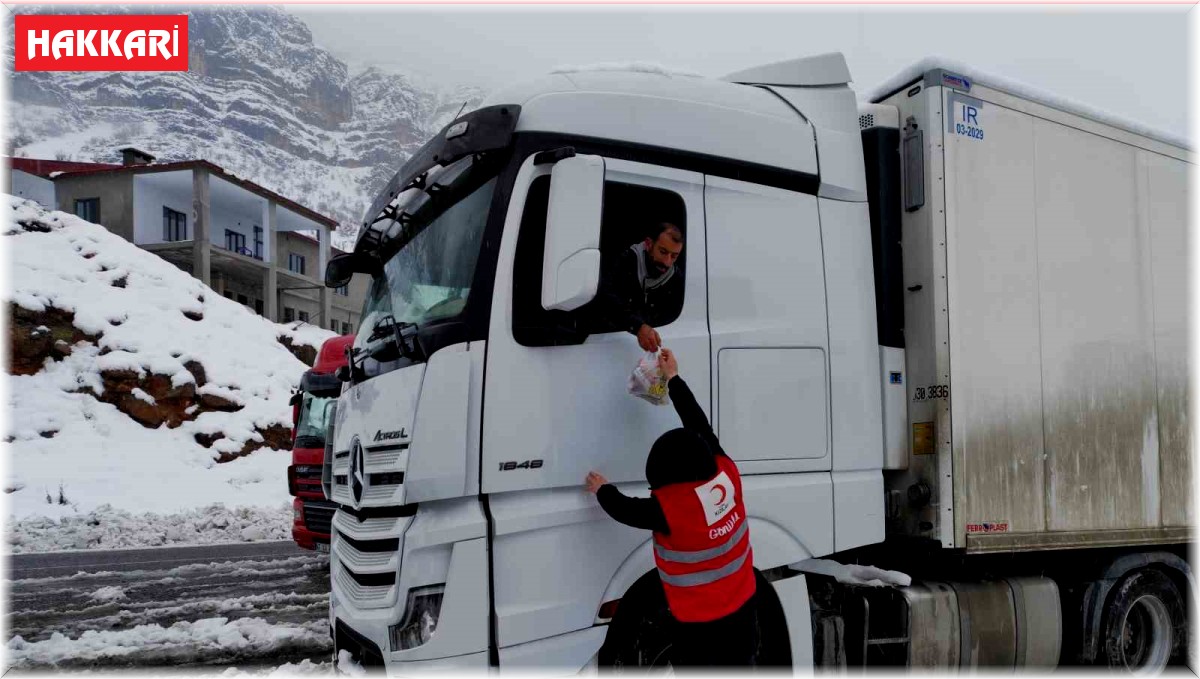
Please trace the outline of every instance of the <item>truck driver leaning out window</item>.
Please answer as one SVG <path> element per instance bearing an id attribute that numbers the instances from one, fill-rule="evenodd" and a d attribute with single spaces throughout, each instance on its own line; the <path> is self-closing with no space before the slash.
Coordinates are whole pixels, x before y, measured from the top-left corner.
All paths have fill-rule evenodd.
<path id="1" fill-rule="evenodd" d="M 684 238 L 681 228 L 669 222 L 660 222 L 643 241 L 632 245 L 620 254 L 604 277 L 592 312 L 596 322 L 610 329 L 617 328 L 626 330 L 637 337 L 640 346 L 645 352 L 657 351 L 661 346 L 661 339 L 655 328 L 673 319 L 681 308 L 684 288 L 684 278 L 682 267 L 676 263 L 684 247 Z"/>
<path id="2" fill-rule="evenodd" d="M 601 507 L 616 521 L 635 528 L 653 530 L 655 558 L 668 606 L 678 624 L 673 626 L 671 660 L 674 667 L 752 665 L 757 644 L 755 600 L 756 583 L 740 475 L 736 465 L 723 451 L 702 409 L 678 372 L 677 360 L 670 350 L 662 348 L 658 364 L 668 382 L 669 394 L 683 425 L 660 436 L 649 451 L 645 474 L 651 489 L 651 498 L 626 497 L 600 474 L 592 470 L 585 481 L 587 490 L 596 494 Z"/>

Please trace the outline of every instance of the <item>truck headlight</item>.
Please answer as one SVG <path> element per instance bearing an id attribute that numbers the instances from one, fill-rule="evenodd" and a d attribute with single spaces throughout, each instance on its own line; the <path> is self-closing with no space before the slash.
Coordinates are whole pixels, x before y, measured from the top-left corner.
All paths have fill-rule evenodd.
<path id="1" fill-rule="evenodd" d="M 425 644 L 432 638 L 436 630 L 444 594 L 445 583 L 441 584 L 416 588 L 409 591 L 407 601 L 405 617 L 400 623 L 389 628 L 392 651 L 408 650 Z"/>

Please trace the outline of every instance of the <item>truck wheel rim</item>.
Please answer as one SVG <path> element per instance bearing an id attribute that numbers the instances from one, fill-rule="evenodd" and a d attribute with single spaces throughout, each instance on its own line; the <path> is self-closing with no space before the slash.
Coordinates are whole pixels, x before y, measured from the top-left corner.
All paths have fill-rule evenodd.
<path id="1" fill-rule="evenodd" d="M 1121 625 L 1120 648 L 1123 662 L 1126 668 L 1133 670 L 1154 671 L 1166 667 L 1170 654 L 1172 638 L 1172 627 L 1166 606 L 1158 597 L 1151 595 L 1143 595 L 1134 601 L 1127 610 Z"/>

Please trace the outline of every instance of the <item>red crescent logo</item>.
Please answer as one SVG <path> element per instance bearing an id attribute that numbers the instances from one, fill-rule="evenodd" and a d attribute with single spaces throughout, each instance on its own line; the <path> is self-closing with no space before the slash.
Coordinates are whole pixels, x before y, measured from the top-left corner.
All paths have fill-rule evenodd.
<path id="1" fill-rule="evenodd" d="M 727 495 L 727 491 L 723 485 L 717 484 L 710 490 L 710 494 L 713 491 L 720 491 L 720 497 L 716 500 L 715 504 L 720 505 L 725 501 Z"/>

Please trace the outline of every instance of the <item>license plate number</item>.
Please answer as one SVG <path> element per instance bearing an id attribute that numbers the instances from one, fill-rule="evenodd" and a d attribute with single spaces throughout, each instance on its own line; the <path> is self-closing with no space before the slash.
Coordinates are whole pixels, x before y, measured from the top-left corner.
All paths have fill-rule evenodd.
<path id="1" fill-rule="evenodd" d="M 330 545 L 327 543 L 316 543 L 316 551 L 319 553 L 326 553 L 326 554 L 330 552 Z"/>

